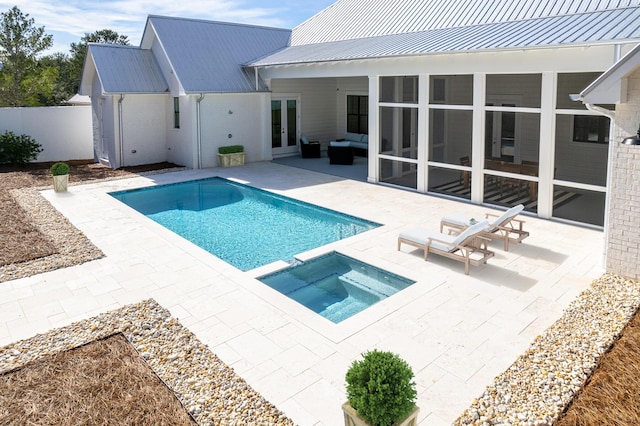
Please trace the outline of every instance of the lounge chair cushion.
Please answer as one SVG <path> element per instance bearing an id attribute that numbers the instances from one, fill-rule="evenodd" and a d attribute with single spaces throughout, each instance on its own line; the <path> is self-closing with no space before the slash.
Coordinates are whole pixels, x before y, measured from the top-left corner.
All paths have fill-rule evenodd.
<path id="1" fill-rule="evenodd" d="M 487 227 L 488 223 L 487 221 L 481 221 L 467 228 L 457 235 L 443 234 L 435 231 L 431 231 L 423 228 L 415 228 L 405 231 L 400 234 L 400 239 L 408 240 L 420 245 L 426 246 L 429 242 L 430 238 L 437 239 L 431 241 L 430 247 L 443 251 L 450 252 L 456 249 L 457 246 L 467 238 L 482 231 Z"/>
<path id="2" fill-rule="evenodd" d="M 523 204 L 519 204 L 507 210 L 500 216 L 496 220 L 491 223 L 491 230 L 487 230 L 489 233 L 494 228 L 503 224 L 516 216 L 521 212 L 522 212 L 524 208 Z"/>

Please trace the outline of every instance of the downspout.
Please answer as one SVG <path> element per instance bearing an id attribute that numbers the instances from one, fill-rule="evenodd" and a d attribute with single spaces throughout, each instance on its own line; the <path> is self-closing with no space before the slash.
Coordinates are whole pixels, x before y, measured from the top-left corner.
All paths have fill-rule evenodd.
<path id="1" fill-rule="evenodd" d="M 123 101 L 125 97 L 125 94 L 120 94 L 120 97 L 118 101 L 118 109 L 119 131 L 119 168 L 124 167 L 124 141 L 123 118 Z"/>
<path id="2" fill-rule="evenodd" d="M 585 103 L 586 108 L 590 111 L 592 111 L 611 119 L 610 127 L 607 172 L 606 180 L 608 189 L 605 196 L 605 203 L 603 229 L 604 229 L 603 254 L 603 267 L 606 271 L 606 263 L 608 247 L 609 233 L 608 229 L 610 205 L 610 191 L 612 179 L 612 169 L 611 165 L 613 160 L 614 133 L 615 125 L 615 112 L 602 107 L 587 103 Z"/>
<path id="3" fill-rule="evenodd" d="M 200 105 L 205 96 L 202 92 L 199 97 L 196 101 L 196 110 L 197 130 L 196 128 L 197 136 L 196 134 L 197 140 L 197 169 L 202 169 L 202 146 L 201 123 L 201 109 Z"/>
<path id="4" fill-rule="evenodd" d="M 259 91 L 259 71 L 258 67 L 256 67 L 254 68 L 255 82 L 255 90 L 258 91 Z"/>

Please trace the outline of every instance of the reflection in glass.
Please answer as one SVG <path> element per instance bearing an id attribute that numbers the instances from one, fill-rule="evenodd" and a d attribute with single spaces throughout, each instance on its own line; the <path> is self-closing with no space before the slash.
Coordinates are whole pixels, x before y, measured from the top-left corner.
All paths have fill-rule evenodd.
<path id="1" fill-rule="evenodd" d="M 393 76 L 391 77 L 380 77 L 380 102 L 395 103 L 409 103 L 418 104 L 418 76 Z"/>
<path id="2" fill-rule="evenodd" d="M 473 115 L 472 111 L 460 110 L 431 109 L 429 113 L 429 127 L 430 131 L 429 144 L 429 160 L 432 161 L 450 164 L 460 164 L 460 158 L 465 157 L 470 157 L 472 148 L 472 125 Z"/>
<path id="3" fill-rule="evenodd" d="M 416 164 L 399 161 L 384 159 L 380 159 L 380 181 L 386 183 L 409 188 L 416 190 L 417 188 L 417 166 Z"/>
<path id="4" fill-rule="evenodd" d="M 553 217 L 565 219 L 600 226 L 604 226 L 605 193 L 555 185 L 554 188 L 554 200 Z"/>
<path id="5" fill-rule="evenodd" d="M 418 151 L 418 108 L 380 107 L 380 154 L 388 155 L 405 158 L 417 159 Z"/>

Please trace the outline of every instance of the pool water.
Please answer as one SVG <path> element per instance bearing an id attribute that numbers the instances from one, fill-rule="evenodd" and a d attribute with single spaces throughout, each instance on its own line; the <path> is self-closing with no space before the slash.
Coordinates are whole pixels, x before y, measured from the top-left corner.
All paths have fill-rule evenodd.
<path id="1" fill-rule="evenodd" d="M 237 268 L 246 271 L 279 260 L 291 262 L 296 254 L 376 228 L 379 224 L 303 202 L 221 178 L 212 178 L 110 193 L 115 198 Z"/>
<path id="2" fill-rule="evenodd" d="M 271 274 L 257 278 L 262 282 L 333 322 L 338 323 L 415 283 L 416 282 L 336 252 L 327 254 Z"/>

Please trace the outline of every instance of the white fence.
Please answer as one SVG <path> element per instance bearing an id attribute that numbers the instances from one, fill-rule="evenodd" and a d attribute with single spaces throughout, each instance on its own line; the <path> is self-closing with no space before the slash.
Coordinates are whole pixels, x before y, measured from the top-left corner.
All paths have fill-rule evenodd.
<path id="1" fill-rule="evenodd" d="M 94 159 L 91 113 L 91 106 L 83 105 L 81 106 L 38 107 L 10 108 L 0 108 L 0 134 L 10 130 L 17 135 L 26 134 L 36 140 L 42 147 L 43 151 L 38 156 L 35 162 L 63 161 L 67 160 Z"/>

